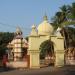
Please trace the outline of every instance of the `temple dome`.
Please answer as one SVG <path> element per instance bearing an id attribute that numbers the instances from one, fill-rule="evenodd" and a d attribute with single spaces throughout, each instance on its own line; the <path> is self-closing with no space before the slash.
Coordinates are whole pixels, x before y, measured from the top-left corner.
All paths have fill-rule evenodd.
<path id="1" fill-rule="evenodd" d="M 40 25 L 39 23 L 38 30 L 38 34 L 41 35 L 51 35 L 53 33 L 53 29 L 52 25 L 48 22 L 47 16 L 44 16 L 44 20 Z"/>

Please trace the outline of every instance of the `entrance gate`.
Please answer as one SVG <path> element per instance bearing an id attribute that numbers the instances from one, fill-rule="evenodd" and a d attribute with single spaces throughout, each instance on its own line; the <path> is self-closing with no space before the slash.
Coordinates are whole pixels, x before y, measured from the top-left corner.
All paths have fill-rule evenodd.
<path id="1" fill-rule="evenodd" d="M 41 67 L 46 66 L 51 66 L 49 65 L 53 66 L 54 64 L 55 53 L 54 52 L 54 46 L 52 41 L 49 40 L 45 40 L 47 41 L 42 42 L 39 49 L 40 51 L 40 63 Z"/>

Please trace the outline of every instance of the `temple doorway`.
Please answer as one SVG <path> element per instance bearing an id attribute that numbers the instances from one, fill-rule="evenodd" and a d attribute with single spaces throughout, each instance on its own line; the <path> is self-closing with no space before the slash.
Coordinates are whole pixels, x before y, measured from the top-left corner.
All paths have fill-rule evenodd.
<path id="1" fill-rule="evenodd" d="M 47 41 L 42 42 L 39 49 L 40 49 L 40 63 L 41 65 L 52 66 L 54 65 L 55 58 L 54 49 L 53 42 L 49 40 L 45 40 Z"/>

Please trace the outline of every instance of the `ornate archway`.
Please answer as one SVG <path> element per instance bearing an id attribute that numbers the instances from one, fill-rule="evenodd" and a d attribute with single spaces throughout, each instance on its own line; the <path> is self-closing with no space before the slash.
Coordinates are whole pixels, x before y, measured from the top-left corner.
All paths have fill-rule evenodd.
<path id="1" fill-rule="evenodd" d="M 54 60 L 55 56 L 54 49 L 54 45 L 52 41 L 50 40 L 44 40 L 46 41 L 42 42 L 39 48 L 40 52 L 40 64 L 43 65 L 54 65 Z"/>

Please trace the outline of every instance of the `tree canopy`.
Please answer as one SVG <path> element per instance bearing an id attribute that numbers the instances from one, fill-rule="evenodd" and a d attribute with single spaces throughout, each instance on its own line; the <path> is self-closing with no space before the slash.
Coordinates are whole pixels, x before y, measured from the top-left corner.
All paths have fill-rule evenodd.
<path id="1" fill-rule="evenodd" d="M 57 12 L 56 13 L 54 17 L 52 19 L 53 24 L 56 29 L 58 26 L 62 27 L 62 25 L 66 25 L 64 26 L 72 24 L 75 25 L 75 3 L 72 3 L 72 5 L 65 5 L 61 6 L 59 11 Z"/>
<path id="2" fill-rule="evenodd" d="M 14 35 L 14 33 L 4 32 L 0 32 L 0 55 L 1 59 L 2 57 L 5 53 L 7 49 L 7 44 L 13 39 Z"/>
<path id="3" fill-rule="evenodd" d="M 62 29 L 61 32 L 65 38 L 66 47 L 65 45 L 66 48 L 70 46 L 70 45 L 73 43 L 69 41 L 75 41 L 75 32 L 74 34 L 75 30 L 75 3 L 70 4 L 72 5 L 65 5 L 61 6 L 59 11 L 57 12 L 56 13 L 54 17 L 52 18 L 52 22 L 54 23 L 52 23 L 55 29 L 55 30 L 59 27 L 63 28 Z M 73 46 L 74 46 L 74 45 L 73 44 Z"/>

